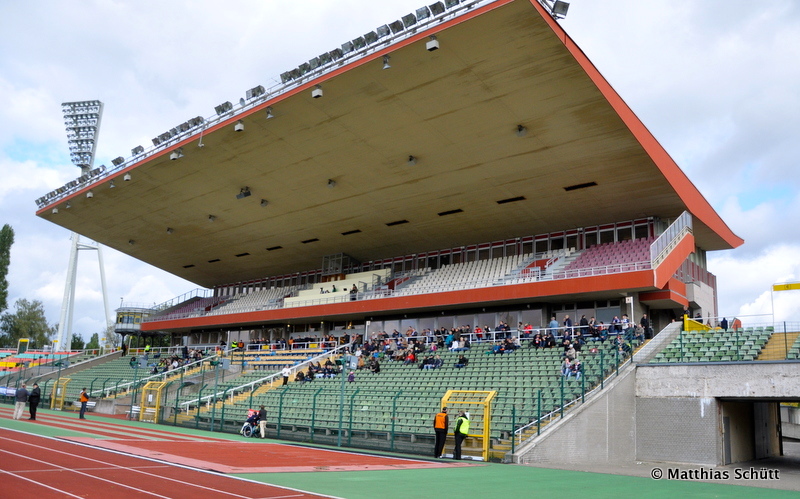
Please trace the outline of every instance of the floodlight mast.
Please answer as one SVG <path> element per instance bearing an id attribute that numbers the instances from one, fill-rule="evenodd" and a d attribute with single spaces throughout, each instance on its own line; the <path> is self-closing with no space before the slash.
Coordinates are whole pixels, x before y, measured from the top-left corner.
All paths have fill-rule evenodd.
<path id="1" fill-rule="evenodd" d="M 81 174 L 85 176 L 92 168 L 96 151 L 97 139 L 103 111 L 103 104 L 100 100 L 62 103 L 62 109 L 70 153 L 71 161 L 81 169 Z M 66 278 L 64 297 L 63 297 L 57 336 L 52 350 L 62 352 L 71 350 L 72 328 L 75 296 L 78 250 L 97 250 L 102 292 L 104 304 L 105 321 L 107 326 L 111 325 L 103 260 L 101 246 L 97 244 L 85 244 L 80 242 L 80 234 L 73 232 L 71 236 L 71 249 Z"/>

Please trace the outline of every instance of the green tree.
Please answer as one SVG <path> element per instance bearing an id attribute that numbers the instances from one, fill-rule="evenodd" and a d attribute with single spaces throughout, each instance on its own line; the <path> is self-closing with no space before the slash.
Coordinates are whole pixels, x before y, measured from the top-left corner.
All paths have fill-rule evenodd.
<path id="1" fill-rule="evenodd" d="M 25 299 L 20 299 L 15 302 L 15 313 L 5 312 L 0 318 L 0 329 L 2 333 L 1 343 L 6 346 L 15 346 L 20 338 L 29 338 L 36 348 L 40 348 L 49 343 L 56 331 L 55 326 L 48 325 L 46 319 L 42 302 L 37 300 L 30 302 Z"/>
<path id="2" fill-rule="evenodd" d="M 8 307 L 8 286 L 7 275 L 10 262 L 10 250 L 14 240 L 14 233 L 13 229 L 10 225 L 6 224 L 0 230 L 0 312 L 5 311 Z"/>
<path id="3" fill-rule="evenodd" d="M 89 350 L 99 349 L 100 347 L 99 333 L 94 333 L 91 337 L 85 348 Z"/>
<path id="4" fill-rule="evenodd" d="M 73 332 L 70 349 L 74 351 L 75 350 L 83 350 L 85 347 L 85 343 L 81 335 L 78 334 Z"/>

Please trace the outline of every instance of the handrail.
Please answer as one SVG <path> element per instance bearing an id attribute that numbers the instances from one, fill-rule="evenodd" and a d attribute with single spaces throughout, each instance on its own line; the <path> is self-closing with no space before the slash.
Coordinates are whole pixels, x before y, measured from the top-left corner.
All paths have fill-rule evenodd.
<path id="1" fill-rule="evenodd" d="M 156 380 L 160 379 L 166 381 L 167 378 L 173 375 L 178 374 L 182 371 L 185 373 L 192 369 L 200 366 L 203 362 L 212 360 L 218 356 L 214 355 L 190 363 L 169 371 L 136 379 L 138 380 L 119 384 L 113 387 L 103 388 L 93 391 L 89 394 L 90 396 L 96 393 L 101 393 L 105 392 L 104 396 L 108 396 L 108 393 L 112 391 L 118 391 L 119 388 L 125 388 L 121 391 L 127 391 L 135 384 L 140 384 L 144 382 Z"/>
<path id="2" fill-rule="evenodd" d="M 692 232 L 693 228 L 692 223 L 692 216 L 688 211 L 684 211 L 650 246 L 650 261 L 653 269 L 657 267 L 675 247 L 680 240 L 687 234 Z"/>
<path id="3" fill-rule="evenodd" d="M 517 429 L 513 433 L 512 438 L 517 438 L 516 435 L 521 435 L 528 429 L 536 425 L 541 421 L 545 421 L 553 415 L 560 412 L 564 409 L 576 404 L 582 398 L 585 400 L 592 398 L 600 392 L 604 391 L 603 384 L 609 381 L 614 377 L 619 377 L 619 370 L 623 369 L 632 363 L 632 356 L 628 356 L 626 360 L 620 363 L 617 369 L 614 370 L 592 389 L 584 394 L 583 397 L 579 396 L 567 402 L 562 406 L 540 417 Z M 531 437 L 531 439 L 535 438 L 546 432 L 551 425 L 547 425 L 536 435 Z"/>
<path id="4" fill-rule="evenodd" d="M 226 391 L 230 391 L 231 395 L 249 389 L 253 390 L 256 386 L 269 382 L 273 382 L 277 378 L 282 375 L 279 371 L 263 378 L 227 389 Z M 293 373 L 299 369 L 301 370 L 311 362 L 318 361 L 326 357 L 334 355 L 351 347 L 352 343 L 347 343 L 329 351 L 323 352 L 316 356 L 306 360 L 301 363 L 291 367 Z M 209 395 L 183 402 L 179 405 L 188 412 L 191 406 L 205 403 L 209 403 L 211 399 L 219 398 L 221 392 L 218 391 Z"/>

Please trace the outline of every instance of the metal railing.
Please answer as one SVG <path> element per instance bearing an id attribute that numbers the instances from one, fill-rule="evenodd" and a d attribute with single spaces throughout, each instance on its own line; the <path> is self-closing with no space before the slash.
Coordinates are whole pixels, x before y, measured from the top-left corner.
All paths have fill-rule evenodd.
<path id="1" fill-rule="evenodd" d="M 281 372 L 277 372 L 264 377 L 250 382 L 227 388 L 221 391 L 218 390 L 211 394 L 186 401 L 179 404 L 182 409 L 188 412 L 192 406 L 196 406 L 204 403 L 208 404 L 213 400 L 215 401 L 228 392 L 232 398 L 234 394 L 246 391 L 253 391 L 258 386 L 268 383 L 272 383 L 282 376 Z M 332 350 L 320 353 L 320 354 L 291 367 L 293 374 L 307 366 L 309 362 L 319 361 L 327 357 L 334 355 L 338 355 L 350 348 L 352 344 L 348 343 L 337 347 Z"/>
<path id="2" fill-rule="evenodd" d="M 650 260 L 653 268 L 657 268 L 658 266 L 675 247 L 685 235 L 692 232 L 692 215 L 685 210 L 651 245 L 650 250 Z"/>

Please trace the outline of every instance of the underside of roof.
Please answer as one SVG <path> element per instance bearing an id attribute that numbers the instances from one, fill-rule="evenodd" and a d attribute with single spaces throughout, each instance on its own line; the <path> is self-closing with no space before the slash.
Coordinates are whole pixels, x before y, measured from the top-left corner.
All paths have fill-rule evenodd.
<path id="1" fill-rule="evenodd" d="M 172 148 L 150 156 L 38 211 L 40 217 L 205 287 L 243 280 L 319 268 L 324 255 L 345 253 L 363 261 L 645 217 L 674 218 L 686 209 L 693 215 L 696 244 L 706 250 L 728 249 L 741 244 L 680 169 L 552 18 L 533 0 L 501 0 L 430 28 L 246 110 L 179 143 L 183 156 L 171 161 Z M 425 50 L 430 34 L 438 36 L 439 50 Z M 383 55 L 390 55 L 390 69 L 383 69 Z M 323 97 L 311 97 L 317 84 Z M 251 196 L 238 196 L 246 186 Z M 269 106 L 275 118 L 265 118 Z M 240 119 L 244 130 L 234 130 Z"/>

